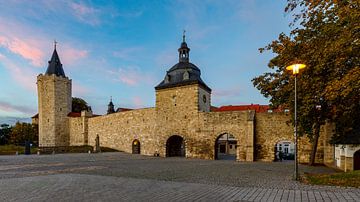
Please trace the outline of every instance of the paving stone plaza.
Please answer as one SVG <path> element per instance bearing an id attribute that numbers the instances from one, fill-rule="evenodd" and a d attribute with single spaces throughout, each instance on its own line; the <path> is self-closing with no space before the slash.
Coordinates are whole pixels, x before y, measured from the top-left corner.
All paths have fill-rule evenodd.
<path id="1" fill-rule="evenodd" d="M 310 186 L 292 180 L 293 162 L 276 162 L 272 163 L 254 162 L 238 162 L 227 160 L 202 160 L 196 159 L 152 157 L 115 152 L 116 153 L 82 154 L 70 154 L 15 156 L 0 156 L 0 201 L 360 201 L 360 189 L 325 186 Z M 300 165 L 300 172 L 319 173 L 335 172 L 331 168 L 321 167 L 311 167 Z"/>

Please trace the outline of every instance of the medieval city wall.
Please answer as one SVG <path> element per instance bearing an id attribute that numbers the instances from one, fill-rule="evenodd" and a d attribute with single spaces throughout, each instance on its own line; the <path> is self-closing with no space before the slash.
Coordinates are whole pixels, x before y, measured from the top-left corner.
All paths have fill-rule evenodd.
<path id="1" fill-rule="evenodd" d="M 82 117 L 69 117 L 69 124 L 70 142 L 70 146 L 81 146 L 85 145 L 84 142 L 83 124 L 83 120 Z"/>
<path id="2" fill-rule="evenodd" d="M 168 89 L 156 90 L 156 115 L 155 119 L 157 124 L 156 129 L 156 136 L 159 142 L 159 152 L 161 156 L 166 156 L 166 143 L 169 138 L 174 135 L 180 136 L 184 139 L 185 145 L 185 156 L 191 158 L 202 158 L 207 159 L 211 158 L 210 154 L 206 145 L 206 141 L 199 131 L 198 124 L 199 98 L 199 87 L 198 83 L 193 85 L 181 86 Z"/>
<path id="3" fill-rule="evenodd" d="M 107 147 L 130 153 L 132 152 L 132 144 L 135 139 L 140 140 L 141 150 L 141 154 L 148 155 L 153 155 L 158 148 L 159 148 L 155 131 L 156 124 L 154 119 L 155 115 L 155 108 L 148 108 L 146 109 L 141 109 L 115 113 L 91 118 L 88 119 L 88 144 L 95 147 L 95 139 L 97 135 L 99 135 L 100 145 L 104 147 Z"/>
<path id="4" fill-rule="evenodd" d="M 207 148 L 207 152 L 210 159 L 214 159 L 215 155 L 215 145 L 218 138 L 222 135 L 226 133 L 233 135 L 237 140 L 237 153 L 236 151 L 238 161 L 246 161 L 244 160 L 253 161 L 252 156 L 253 152 L 251 150 L 247 151 L 247 149 L 252 148 L 253 142 L 253 135 L 252 130 L 248 128 L 248 120 L 249 112 L 243 111 L 231 111 L 229 112 L 208 112 L 210 113 L 200 112 L 199 115 L 199 131 L 202 136 L 203 145 L 197 145 L 193 150 L 197 150 Z M 197 139 L 198 137 L 194 138 Z"/>
<path id="5" fill-rule="evenodd" d="M 273 161 L 275 158 L 275 145 L 280 141 L 286 140 L 294 143 L 294 128 L 292 123 L 287 123 L 291 120 L 290 114 L 286 113 L 257 113 L 255 117 L 255 152 L 256 160 L 263 161 Z M 298 135 L 298 159 L 300 163 L 308 163 L 310 160 L 310 156 L 312 148 L 312 145 L 309 138 L 306 136 L 302 136 Z M 324 149 L 325 143 L 324 138 L 325 134 L 323 129 L 322 129 L 319 137 L 316 158 L 316 163 L 323 163 L 324 155 Z"/>

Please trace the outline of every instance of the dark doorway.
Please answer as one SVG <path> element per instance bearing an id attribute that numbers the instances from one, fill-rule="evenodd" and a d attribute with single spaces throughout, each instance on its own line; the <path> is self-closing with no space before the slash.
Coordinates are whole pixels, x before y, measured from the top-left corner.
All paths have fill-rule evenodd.
<path id="1" fill-rule="evenodd" d="M 359 150 L 355 152 L 353 157 L 354 163 L 354 170 L 360 170 L 360 150 Z"/>
<path id="2" fill-rule="evenodd" d="M 140 141 L 136 139 L 135 139 L 132 144 L 132 154 L 140 154 Z"/>
<path id="3" fill-rule="evenodd" d="M 214 147 L 215 155 L 215 160 L 236 160 L 237 141 L 233 135 L 226 133 L 219 135 L 215 142 L 215 149 Z"/>
<path id="4" fill-rule="evenodd" d="M 166 156 L 169 157 L 185 157 L 185 144 L 184 140 L 181 136 L 175 135 L 173 136 L 172 136 L 167 140 L 166 147 Z"/>
<path id="5" fill-rule="evenodd" d="M 274 149 L 274 161 L 280 162 L 290 160 L 294 160 L 295 148 L 295 146 L 293 142 L 288 140 L 283 140 L 276 143 Z"/>

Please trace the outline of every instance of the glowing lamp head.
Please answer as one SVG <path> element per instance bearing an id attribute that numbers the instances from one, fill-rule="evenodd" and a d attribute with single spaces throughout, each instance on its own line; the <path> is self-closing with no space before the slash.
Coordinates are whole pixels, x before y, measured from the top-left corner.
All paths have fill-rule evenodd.
<path id="1" fill-rule="evenodd" d="M 298 74 L 300 69 L 302 69 L 306 67 L 306 65 L 304 64 L 294 64 L 289 66 L 288 67 L 287 65 L 286 70 L 292 71 L 293 73 L 294 74 Z"/>

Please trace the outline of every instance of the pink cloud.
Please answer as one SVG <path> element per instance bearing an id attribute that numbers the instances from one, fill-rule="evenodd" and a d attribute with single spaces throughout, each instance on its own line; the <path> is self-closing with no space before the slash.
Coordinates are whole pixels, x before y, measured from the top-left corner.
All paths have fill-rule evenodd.
<path id="1" fill-rule="evenodd" d="M 86 50 L 80 50 L 73 48 L 68 45 L 65 45 L 64 48 L 60 48 L 59 52 L 58 50 L 59 56 L 60 58 L 65 65 L 68 65 L 73 63 L 83 58 L 87 57 L 88 53 L 88 51 Z"/>
<path id="2" fill-rule="evenodd" d="M 98 17 L 97 16 L 100 10 L 94 8 L 84 4 L 85 3 L 75 3 L 73 2 L 69 4 L 69 5 L 72 10 L 72 13 L 78 20 L 87 24 L 94 25 L 92 26 L 99 25 L 100 23 L 100 21 Z"/>
<path id="3" fill-rule="evenodd" d="M 240 91 L 241 91 L 239 87 L 238 88 L 224 89 L 214 89 L 213 91 L 213 95 L 219 97 L 232 97 L 240 95 Z"/>
<path id="4" fill-rule="evenodd" d="M 114 77 L 116 81 L 119 81 L 127 85 L 131 86 L 135 86 L 139 84 L 140 83 L 144 82 L 149 84 L 153 84 L 154 83 L 154 79 L 147 73 L 140 71 L 141 70 L 137 67 L 128 67 L 126 68 L 119 68 L 118 71 L 116 71 L 108 70 L 107 72 Z"/>
<path id="5" fill-rule="evenodd" d="M 11 77 L 24 88 L 33 92 L 36 92 L 36 76 L 37 74 L 35 72 L 28 68 L 21 68 L 10 60 L 5 57 L 4 56 L 1 60 L 1 61 L 9 72 L 10 72 Z"/>
<path id="6" fill-rule="evenodd" d="M 73 96 L 78 97 L 82 97 L 89 93 L 90 91 L 91 90 L 86 87 L 81 85 L 81 84 L 74 82 L 73 83 Z"/>
<path id="7" fill-rule="evenodd" d="M 144 106 L 144 102 L 140 97 L 136 96 L 132 98 L 132 100 L 136 108 L 140 108 Z"/>
<path id="8" fill-rule="evenodd" d="M 6 48 L 10 51 L 28 60 L 30 60 L 32 65 L 37 66 L 43 66 L 44 62 L 44 52 L 40 49 L 38 48 L 33 44 L 38 43 L 34 40 L 30 41 L 22 40 L 16 37 L 12 37 L 0 36 L 0 46 L 2 46 Z"/>
<path id="9" fill-rule="evenodd" d="M 36 109 L 30 107 L 24 106 L 20 106 L 14 105 L 8 102 L 2 101 L 0 101 L 0 110 L 7 112 L 21 112 L 25 114 L 34 114 L 36 111 Z"/>
<path id="10" fill-rule="evenodd" d="M 141 47 L 131 47 L 129 48 L 124 48 L 120 50 L 116 51 L 113 52 L 113 56 L 123 59 L 128 60 L 133 58 L 135 54 L 143 50 L 143 48 Z"/>

